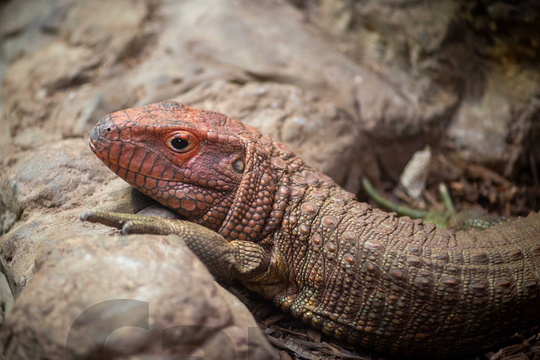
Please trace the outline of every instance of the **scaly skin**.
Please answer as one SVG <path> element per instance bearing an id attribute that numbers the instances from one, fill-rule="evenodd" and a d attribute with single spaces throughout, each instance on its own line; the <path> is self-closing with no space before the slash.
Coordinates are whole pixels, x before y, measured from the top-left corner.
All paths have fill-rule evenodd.
<path id="1" fill-rule="evenodd" d="M 112 113 L 102 119 L 91 133 L 91 148 L 108 167 L 134 187 L 190 220 L 213 231 L 178 220 L 158 220 L 132 215 L 90 212 L 82 218 L 124 228 L 124 232 L 178 233 L 216 276 L 238 278 L 248 287 L 273 300 L 275 305 L 328 334 L 356 345 L 394 354 L 430 358 L 461 356 L 499 343 L 517 331 L 538 325 L 540 318 L 540 213 L 499 225 L 485 231 L 455 232 L 371 208 L 335 184 L 331 179 L 309 167 L 286 146 L 225 115 L 194 109 L 171 101 Z"/>

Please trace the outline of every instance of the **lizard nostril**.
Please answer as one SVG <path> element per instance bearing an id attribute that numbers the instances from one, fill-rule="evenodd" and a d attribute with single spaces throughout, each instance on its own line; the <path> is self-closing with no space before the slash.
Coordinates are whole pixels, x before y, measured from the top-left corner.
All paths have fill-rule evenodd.
<path id="1" fill-rule="evenodd" d="M 118 130 L 118 125 L 113 121 L 113 117 L 109 115 L 108 115 L 99 120 L 95 127 L 99 129 L 99 135 L 102 136 L 109 136 L 111 135 L 106 135 L 112 133 Z"/>

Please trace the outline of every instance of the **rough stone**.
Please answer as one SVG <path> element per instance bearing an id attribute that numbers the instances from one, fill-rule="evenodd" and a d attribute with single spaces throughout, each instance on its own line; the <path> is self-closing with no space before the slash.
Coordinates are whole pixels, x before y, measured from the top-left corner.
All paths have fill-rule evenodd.
<path id="1" fill-rule="evenodd" d="M 204 266 L 177 236 L 158 236 L 138 235 L 113 237 L 95 234 L 84 236 L 74 235 L 61 241 L 41 253 L 36 260 L 35 276 L 19 297 L 7 320 L 2 333 L 3 340 L 10 338 L 9 347 L 4 349 L 4 354 L 10 358 L 51 358 L 82 359 L 100 358 L 102 352 L 116 358 L 139 356 L 161 359 L 179 356 L 192 356 L 204 354 L 207 359 L 276 359 L 274 351 L 265 340 L 247 309 L 216 283 Z"/>

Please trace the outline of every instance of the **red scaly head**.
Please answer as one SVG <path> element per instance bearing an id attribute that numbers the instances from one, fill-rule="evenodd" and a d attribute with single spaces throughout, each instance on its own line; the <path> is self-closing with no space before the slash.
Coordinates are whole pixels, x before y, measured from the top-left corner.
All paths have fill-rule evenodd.
<path id="1" fill-rule="evenodd" d="M 273 210 L 276 189 L 271 166 L 261 166 L 268 158 L 268 147 L 263 151 L 257 151 L 263 145 L 273 147 L 269 138 L 263 136 L 255 129 L 219 113 L 195 109 L 175 102 L 164 102 L 116 112 L 103 117 L 93 129 L 90 138 L 90 146 L 96 155 L 114 172 L 132 186 L 192 221 L 219 232 L 229 239 L 250 239 L 257 242 L 270 225 L 266 221 Z"/>

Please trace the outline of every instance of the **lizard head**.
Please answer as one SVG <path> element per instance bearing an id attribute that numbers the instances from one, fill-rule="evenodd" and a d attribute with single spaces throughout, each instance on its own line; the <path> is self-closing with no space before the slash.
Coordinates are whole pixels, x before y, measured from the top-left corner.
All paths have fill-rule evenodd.
<path id="1" fill-rule="evenodd" d="M 265 160 L 265 151 L 260 151 L 262 135 L 253 128 L 219 113 L 196 109 L 174 102 L 165 102 L 116 112 L 103 117 L 96 125 L 90 134 L 90 146 L 94 153 L 114 172 L 132 186 L 188 219 L 220 232 L 226 238 L 259 240 L 265 227 L 265 222 L 270 214 L 276 189 L 270 167 L 261 165 Z"/>

